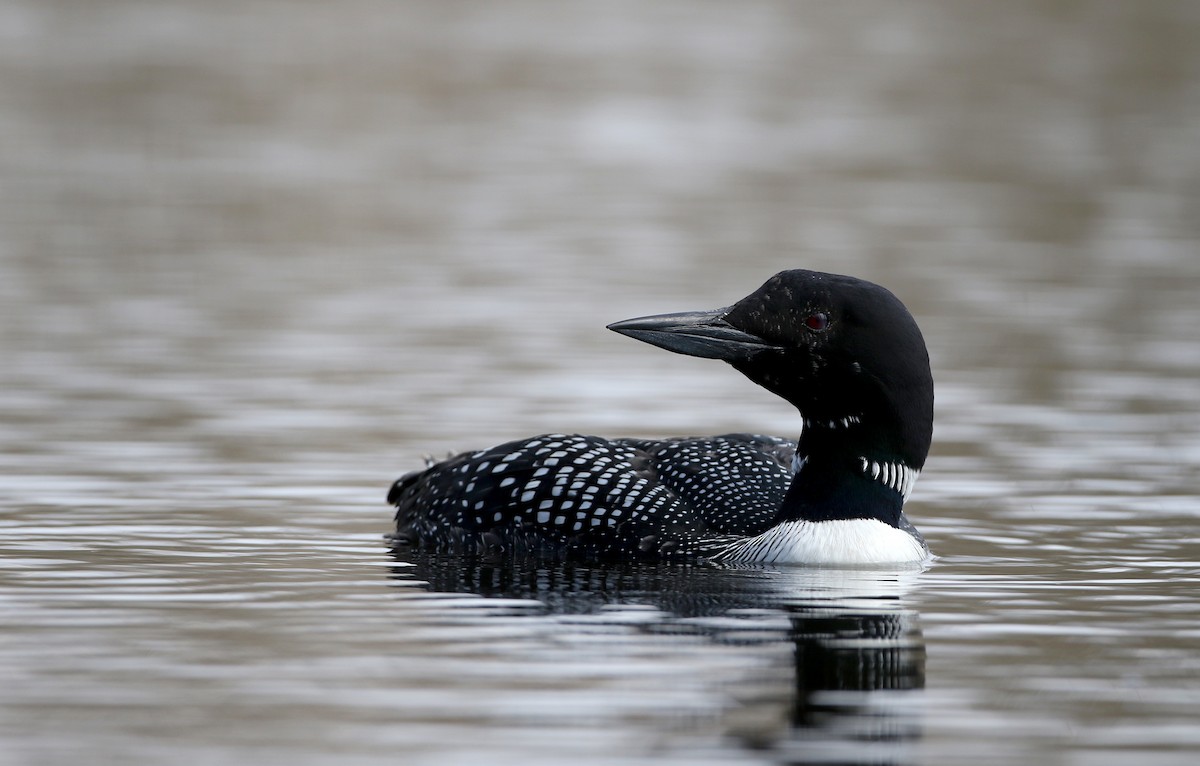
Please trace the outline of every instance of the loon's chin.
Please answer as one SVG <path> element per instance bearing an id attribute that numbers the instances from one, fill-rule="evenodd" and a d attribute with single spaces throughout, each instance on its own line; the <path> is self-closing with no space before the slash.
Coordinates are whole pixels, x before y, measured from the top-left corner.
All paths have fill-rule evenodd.
<path id="1" fill-rule="evenodd" d="M 932 558 L 924 541 L 908 532 L 876 519 L 857 518 L 820 521 L 784 521 L 760 535 L 742 540 L 728 547 L 714 558 L 724 562 L 787 564 L 832 567 L 868 567 L 897 566 L 907 568 L 924 566 Z"/>

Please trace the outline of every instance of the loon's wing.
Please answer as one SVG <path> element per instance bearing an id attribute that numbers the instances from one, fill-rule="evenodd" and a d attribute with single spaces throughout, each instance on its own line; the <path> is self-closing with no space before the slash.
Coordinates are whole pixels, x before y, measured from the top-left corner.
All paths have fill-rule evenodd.
<path id="1" fill-rule="evenodd" d="M 423 471 L 407 475 L 394 484 L 387 500 L 397 506 L 395 540 L 438 550 L 504 554 L 508 553 L 577 558 L 654 557 L 693 553 L 696 541 L 715 534 L 757 532 L 769 525 L 790 479 L 790 444 L 782 440 L 744 435 L 663 441 L 603 439 L 599 437 L 555 434 L 507 443 L 485 450 L 458 455 Z"/>

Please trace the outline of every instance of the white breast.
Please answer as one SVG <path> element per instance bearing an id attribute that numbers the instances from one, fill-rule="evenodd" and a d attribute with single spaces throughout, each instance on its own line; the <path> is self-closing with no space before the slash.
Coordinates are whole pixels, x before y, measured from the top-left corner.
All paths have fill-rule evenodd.
<path id="1" fill-rule="evenodd" d="M 929 553 L 923 542 L 906 532 L 876 519 L 846 519 L 814 522 L 810 521 L 784 522 L 758 536 L 736 542 L 713 558 L 722 561 L 801 564 L 827 566 L 862 566 L 886 564 L 919 564 L 927 560 Z"/>

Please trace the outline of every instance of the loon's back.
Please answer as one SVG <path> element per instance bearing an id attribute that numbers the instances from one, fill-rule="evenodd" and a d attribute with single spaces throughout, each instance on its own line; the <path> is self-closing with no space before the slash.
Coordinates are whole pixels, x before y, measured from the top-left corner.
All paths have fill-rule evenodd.
<path id="1" fill-rule="evenodd" d="M 509 553 L 590 559 L 701 556 L 718 549 L 728 538 L 758 535 L 771 527 L 791 480 L 795 443 L 775 437 L 745 434 L 668 440 L 606 439 L 594 436 L 551 434 L 515 441 L 484 450 L 459 455 L 397 480 L 387 498 L 396 507 L 396 540 L 429 549 L 473 553 Z"/>

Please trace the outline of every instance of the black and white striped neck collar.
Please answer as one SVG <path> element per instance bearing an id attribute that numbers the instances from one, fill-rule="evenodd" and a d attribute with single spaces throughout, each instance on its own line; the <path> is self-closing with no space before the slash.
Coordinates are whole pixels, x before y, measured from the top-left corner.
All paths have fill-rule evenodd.
<path id="1" fill-rule="evenodd" d="M 850 415 L 845 417 L 826 420 L 818 420 L 814 418 L 803 418 L 803 430 L 810 430 L 816 428 L 826 428 L 831 430 L 842 429 L 847 429 L 854 425 L 862 423 L 862 415 Z"/>
<path id="2" fill-rule="evenodd" d="M 912 468 L 900 461 L 886 461 L 872 460 L 861 456 L 856 459 L 857 468 L 860 475 L 894 491 L 901 495 L 902 501 L 906 502 L 920 474 L 920 470 Z M 793 456 L 792 465 L 793 473 L 799 473 L 810 460 L 798 452 Z"/>
<path id="3" fill-rule="evenodd" d="M 920 472 L 899 461 L 876 461 L 863 457 L 859 457 L 859 467 L 862 475 L 895 491 L 901 495 L 903 501 L 907 501 Z"/>

